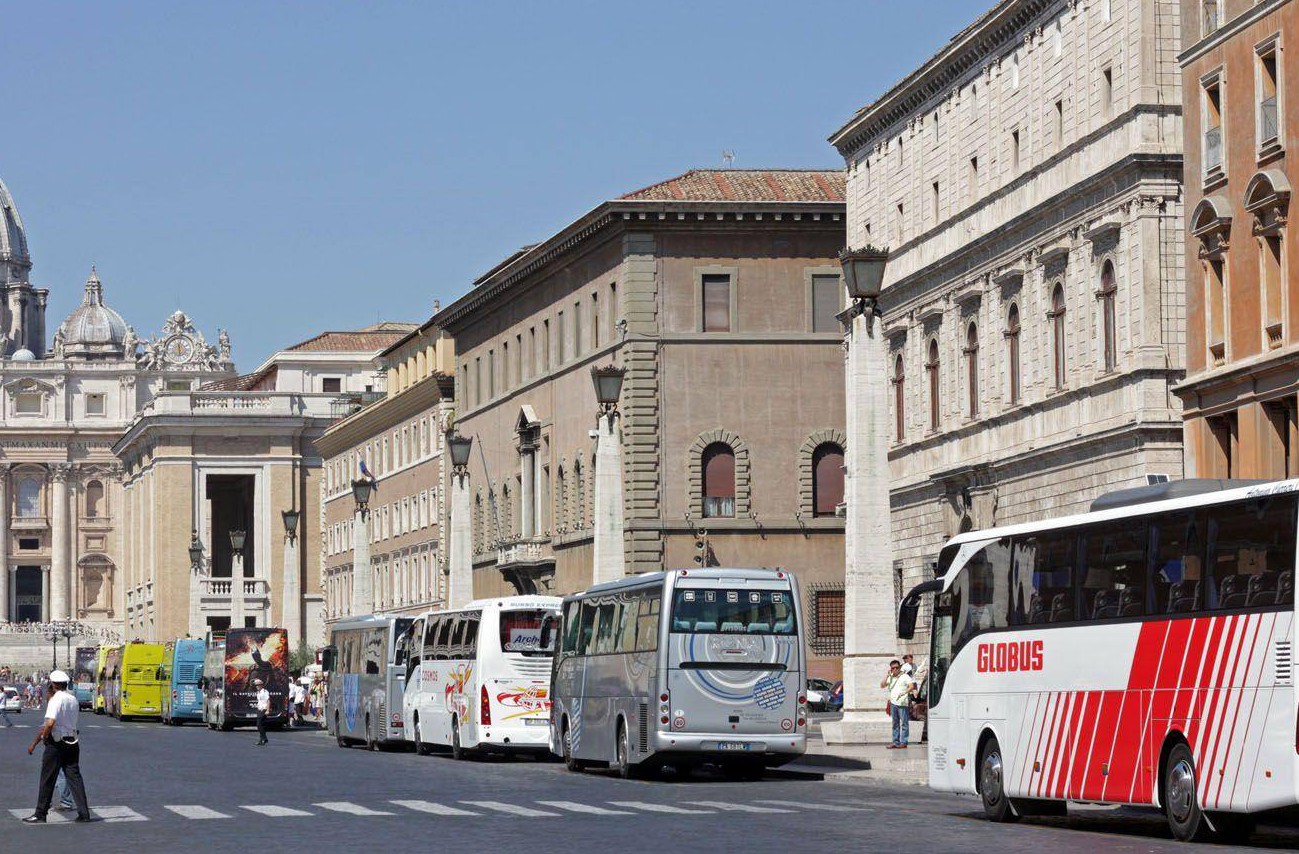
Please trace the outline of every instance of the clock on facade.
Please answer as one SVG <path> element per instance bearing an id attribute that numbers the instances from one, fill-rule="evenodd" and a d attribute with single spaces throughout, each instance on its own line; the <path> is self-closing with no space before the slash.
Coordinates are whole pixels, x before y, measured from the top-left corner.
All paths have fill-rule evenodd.
<path id="1" fill-rule="evenodd" d="M 176 335 L 168 338 L 164 346 L 164 352 L 167 360 L 173 363 L 182 364 L 189 362 L 195 352 L 195 347 L 193 343 L 188 337 Z"/>

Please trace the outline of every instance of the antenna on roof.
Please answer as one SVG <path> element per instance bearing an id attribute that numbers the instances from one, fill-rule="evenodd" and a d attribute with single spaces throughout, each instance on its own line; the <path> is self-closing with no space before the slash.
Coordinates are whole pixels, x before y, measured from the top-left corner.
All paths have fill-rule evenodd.
<path id="1" fill-rule="evenodd" d="M 735 158 L 735 152 L 729 148 L 722 151 L 722 168 L 729 168 L 733 165 Z"/>

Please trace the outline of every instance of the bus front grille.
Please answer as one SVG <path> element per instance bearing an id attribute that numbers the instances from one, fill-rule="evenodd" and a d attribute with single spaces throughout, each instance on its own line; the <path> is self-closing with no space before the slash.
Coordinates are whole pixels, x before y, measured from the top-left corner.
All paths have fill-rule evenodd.
<path id="1" fill-rule="evenodd" d="M 639 703 L 639 751 L 643 754 L 648 752 L 648 733 L 649 707 L 647 703 Z"/>

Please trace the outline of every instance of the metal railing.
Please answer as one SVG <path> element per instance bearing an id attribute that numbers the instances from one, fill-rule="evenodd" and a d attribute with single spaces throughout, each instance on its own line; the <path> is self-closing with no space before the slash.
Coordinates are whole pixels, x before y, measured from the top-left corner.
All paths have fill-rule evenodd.
<path id="1" fill-rule="evenodd" d="M 1223 163 L 1222 140 L 1222 130 L 1220 126 L 1208 129 L 1204 136 L 1204 167 L 1206 172 L 1221 168 Z"/>

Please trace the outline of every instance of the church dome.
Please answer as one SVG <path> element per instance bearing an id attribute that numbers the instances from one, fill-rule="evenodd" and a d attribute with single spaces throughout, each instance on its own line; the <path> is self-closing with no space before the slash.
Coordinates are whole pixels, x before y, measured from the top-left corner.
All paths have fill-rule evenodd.
<path id="1" fill-rule="evenodd" d="M 30 349 L 22 348 L 15 352 L 10 358 L 15 361 L 21 361 L 26 362 L 35 360 L 35 355 Z"/>
<path id="2" fill-rule="evenodd" d="M 53 355 L 67 358 L 88 359 L 121 358 L 124 350 L 123 343 L 127 333 L 127 326 L 121 315 L 103 303 L 102 285 L 93 266 L 86 285 L 82 304 L 73 311 L 56 332 Z"/>
<path id="3" fill-rule="evenodd" d="M 5 184 L 0 179 L 0 283 L 25 281 L 31 264 L 24 227 L 16 206 Z"/>

